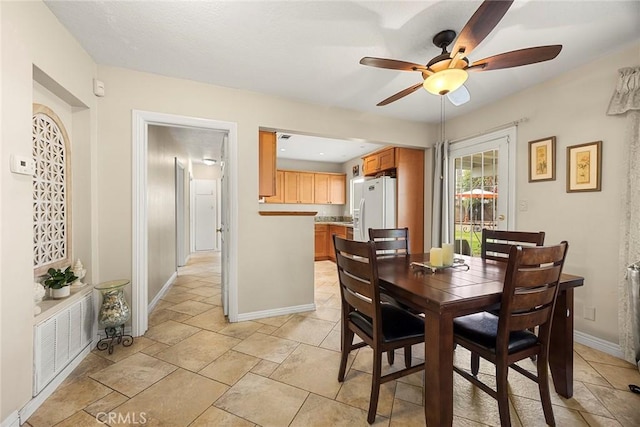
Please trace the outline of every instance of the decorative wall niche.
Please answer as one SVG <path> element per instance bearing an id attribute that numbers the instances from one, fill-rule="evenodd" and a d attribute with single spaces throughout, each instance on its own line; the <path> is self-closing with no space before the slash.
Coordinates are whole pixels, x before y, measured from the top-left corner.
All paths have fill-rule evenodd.
<path id="1" fill-rule="evenodd" d="M 40 276 L 50 268 L 61 268 L 71 264 L 71 182 L 70 141 L 66 130 L 58 115 L 45 105 L 34 103 L 32 121 L 32 152 L 36 167 L 33 179 L 33 232 L 34 276 Z"/>

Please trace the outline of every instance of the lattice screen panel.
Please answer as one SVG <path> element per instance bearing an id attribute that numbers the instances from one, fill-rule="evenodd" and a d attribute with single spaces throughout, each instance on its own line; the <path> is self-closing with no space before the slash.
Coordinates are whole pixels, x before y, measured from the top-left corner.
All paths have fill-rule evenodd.
<path id="1" fill-rule="evenodd" d="M 36 171 L 33 180 L 33 233 L 34 267 L 37 271 L 43 272 L 50 267 L 56 267 L 61 264 L 67 263 L 70 257 L 69 238 L 69 195 L 68 144 L 67 135 L 62 124 L 57 119 L 57 115 L 37 112 L 34 106 L 33 124 L 33 157 L 35 161 Z M 48 110 L 45 106 L 39 108 Z"/>

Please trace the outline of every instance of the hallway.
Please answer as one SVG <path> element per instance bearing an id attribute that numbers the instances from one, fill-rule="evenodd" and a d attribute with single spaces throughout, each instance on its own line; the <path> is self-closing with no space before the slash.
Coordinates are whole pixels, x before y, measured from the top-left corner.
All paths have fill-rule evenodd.
<path id="1" fill-rule="evenodd" d="M 179 269 L 179 277 L 149 317 L 149 330 L 130 347 L 116 346 L 112 355 L 94 349 L 25 425 L 35 427 L 56 425 L 68 427 L 108 425 L 201 426 L 365 426 L 371 379 L 371 352 L 367 347 L 354 352 L 345 382 L 341 384 L 336 380 L 339 364 L 340 298 L 335 265 L 329 261 L 315 262 L 315 295 L 317 311 L 229 324 L 223 315 L 220 299 L 219 252 L 193 254 L 188 265 Z M 558 426 L 640 426 L 640 397 L 629 392 L 627 383 L 640 383 L 640 373 L 628 363 L 582 345 L 576 345 L 574 399 L 564 399 L 551 392 L 555 416 Z M 422 402 L 422 374 L 415 374 L 382 385 L 376 425 L 424 426 Z M 497 403 L 455 374 L 454 379 L 454 426 L 499 426 Z M 510 374 L 512 425 L 525 427 L 545 425 L 536 385 L 512 370 Z M 456 352 L 456 363 L 468 367 L 470 354 L 459 348 Z M 492 372 L 489 365 L 481 364 L 480 374 L 486 381 Z M 402 365 L 402 357 L 396 356 L 396 367 L 382 365 L 385 372 Z M 421 358 L 424 353 L 422 346 L 414 346 L 415 358 Z"/>

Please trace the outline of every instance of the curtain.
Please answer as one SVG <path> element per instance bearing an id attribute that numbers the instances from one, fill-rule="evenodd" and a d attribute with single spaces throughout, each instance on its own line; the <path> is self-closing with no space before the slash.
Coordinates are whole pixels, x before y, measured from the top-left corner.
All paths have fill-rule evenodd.
<path id="1" fill-rule="evenodd" d="M 624 143 L 625 160 L 623 177 L 627 178 L 621 184 L 623 188 L 623 213 L 620 231 L 620 253 L 619 302 L 619 324 L 620 346 L 626 360 L 632 363 L 637 364 L 640 370 L 640 337 L 638 333 L 640 306 L 640 298 L 634 297 L 631 280 L 627 279 L 627 267 L 640 260 L 640 105 L 640 66 L 623 68 L 618 71 L 618 81 L 607 111 L 608 115 L 625 115 L 626 136 Z"/>
<path id="2" fill-rule="evenodd" d="M 434 168 L 433 191 L 432 231 L 432 247 L 440 247 L 443 242 L 447 243 L 451 243 L 450 229 L 449 198 L 450 200 L 449 184 L 449 142 L 445 140 L 437 143 L 434 148 Z"/>

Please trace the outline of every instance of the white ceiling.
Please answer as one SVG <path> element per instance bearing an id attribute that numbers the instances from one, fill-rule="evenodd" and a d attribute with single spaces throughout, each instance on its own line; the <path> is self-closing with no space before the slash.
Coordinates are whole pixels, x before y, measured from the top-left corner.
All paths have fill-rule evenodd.
<path id="1" fill-rule="evenodd" d="M 277 132 L 277 157 L 279 158 L 341 163 L 364 155 L 382 148 L 382 146 L 362 141 L 347 141 L 320 137 Z M 290 136 L 283 139 L 282 134 Z"/>
<path id="2" fill-rule="evenodd" d="M 337 107 L 436 124 L 440 117 L 440 98 L 420 90 L 387 106 L 377 107 L 378 102 L 422 80 L 419 73 L 379 69 L 360 65 L 359 60 L 365 56 L 389 58 L 424 64 L 441 52 L 430 40 L 440 30 L 451 29 L 459 32 L 482 1 L 107 1 L 45 1 L 51 10 L 98 63 L 280 96 L 330 107 Z M 447 118 L 468 113 L 485 105 L 577 67 L 640 39 L 640 1 L 535 1 L 523 0 L 515 2 L 494 30 L 469 56 L 471 61 L 508 51 L 541 45 L 562 44 L 564 49 L 555 60 L 516 68 L 470 74 L 466 84 L 472 100 L 459 108 L 445 102 Z"/>

